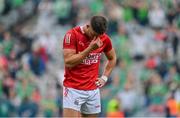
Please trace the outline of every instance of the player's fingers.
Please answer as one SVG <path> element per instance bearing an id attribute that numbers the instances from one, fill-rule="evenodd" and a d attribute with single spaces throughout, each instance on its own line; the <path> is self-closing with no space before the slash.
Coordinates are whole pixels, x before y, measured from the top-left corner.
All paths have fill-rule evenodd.
<path id="1" fill-rule="evenodd" d="M 103 43 L 100 39 L 99 37 L 98 39 L 97 43 L 98 41 L 98 46 L 101 47 Z"/>
<path id="2" fill-rule="evenodd" d="M 101 84 L 99 81 L 96 81 L 95 84 L 99 87 Z"/>
<path id="3" fill-rule="evenodd" d="M 99 43 L 101 41 L 99 37 L 97 39 Z"/>
<path id="4" fill-rule="evenodd" d="M 100 39 L 100 48 L 103 44 L 103 43 Z"/>
<path id="5" fill-rule="evenodd" d="M 98 81 L 94 82 L 97 84 L 100 84 L 100 82 Z"/>
<path id="6" fill-rule="evenodd" d="M 93 40 L 94 42 L 97 38 L 98 37 L 94 36 Z"/>

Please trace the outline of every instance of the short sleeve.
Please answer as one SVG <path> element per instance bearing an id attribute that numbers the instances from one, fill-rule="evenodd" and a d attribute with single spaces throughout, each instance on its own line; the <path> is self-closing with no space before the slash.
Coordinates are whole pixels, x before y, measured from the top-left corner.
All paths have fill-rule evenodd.
<path id="1" fill-rule="evenodd" d="M 112 48 L 112 43 L 109 37 L 107 36 L 105 41 L 106 43 L 106 45 L 104 49 L 104 52 L 109 52 Z"/>
<path id="2" fill-rule="evenodd" d="M 76 49 L 76 39 L 75 34 L 71 31 L 70 31 L 66 33 L 63 40 L 63 49 Z"/>

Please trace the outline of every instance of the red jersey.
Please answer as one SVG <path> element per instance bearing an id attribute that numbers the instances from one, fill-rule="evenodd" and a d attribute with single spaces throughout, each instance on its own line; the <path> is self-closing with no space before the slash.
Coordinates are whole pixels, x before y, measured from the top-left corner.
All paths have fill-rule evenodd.
<path id="1" fill-rule="evenodd" d="M 89 55 L 79 64 L 72 68 L 65 67 L 65 73 L 64 77 L 65 77 L 63 84 L 66 87 L 68 87 L 80 90 L 93 90 L 97 88 L 95 81 L 96 81 L 98 77 L 98 73 L 99 69 L 100 59 L 102 52 L 107 52 L 111 50 L 112 48 L 112 44 L 109 37 L 105 34 L 104 34 L 99 37 L 103 44 L 101 47 L 89 53 Z M 86 49 L 89 45 L 91 41 L 84 33 L 81 27 L 75 27 L 67 32 L 64 38 L 63 47 L 63 49 L 75 49 L 77 54 L 81 52 Z"/>

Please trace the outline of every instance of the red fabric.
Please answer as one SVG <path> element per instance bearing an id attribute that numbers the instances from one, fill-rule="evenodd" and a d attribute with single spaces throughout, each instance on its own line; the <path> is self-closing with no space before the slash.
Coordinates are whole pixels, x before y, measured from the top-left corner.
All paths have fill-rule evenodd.
<path id="1" fill-rule="evenodd" d="M 14 88 L 15 86 L 15 82 L 12 78 L 8 77 L 4 80 L 3 84 L 8 87 L 10 88 Z"/>
<path id="2" fill-rule="evenodd" d="M 149 58 L 151 59 L 148 59 L 146 63 L 146 67 L 150 69 L 154 69 L 157 65 L 157 64 L 154 58 Z"/>
<path id="3" fill-rule="evenodd" d="M 72 68 L 69 68 L 65 67 L 65 75 L 64 86 L 81 90 L 92 90 L 97 88 L 97 85 L 96 87 L 95 82 L 98 76 L 99 65 L 100 61 L 100 57 L 102 52 L 107 52 L 111 50 L 112 49 L 112 45 L 109 37 L 105 34 L 104 34 L 99 38 L 101 39 L 103 43 L 102 47 L 98 49 L 93 51 L 84 59 L 82 63 Z M 91 40 L 84 34 L 82 32 L 80 28 L 81 27 L 76 27 L 67 32 L 64 38 L 63 47 L 63 49 L 72 49 L 76 50 L 76 53 L 81 52 L 87 48 Z"/>
<path id="4" fill-rule="evenodd" d="M 161 32 L 157 32 L 155 35 L 155 39 L 159 41 L 161 41 L 165 40 L 166 36 L 165 34 Z"/>
<path id="5" fill-rule="evenodd" d="M 37 103 L 39 103 L 41 100 L 41 96 L 39 92 L 38 91 L 34 91 L 32 94 L 32 100 Z"/>
<path id="6" fill-rule="evenodd" d="M 0 69 L 1 67 L 5 69 L 8 67 L 8 61 L 5 56 L 1 56 L 0 59 Z"/>
<path id="7" fill-rule="evenodd" d="M 46 48 L 44 47 L 40 47 L 39 49 L 39 53 L 45 63 L 48 61 L 48 56 L 46 50 Z"/>

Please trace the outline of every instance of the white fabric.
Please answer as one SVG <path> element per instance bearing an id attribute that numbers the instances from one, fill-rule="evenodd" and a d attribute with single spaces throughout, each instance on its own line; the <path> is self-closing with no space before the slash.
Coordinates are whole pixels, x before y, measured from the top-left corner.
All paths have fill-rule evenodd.
<path id="1" fill-rule="evenodd" d="M 71 88 L 64 87 L 63 90 L 63 108 L 69 108 L 82 112 L 80 113 L 89 114 L 96 114 L 101 112 L 101 111 L 100 94 L 99 89 L 91 90 L 87 91 L 83 90 L 79 90 Z"/>
<path id="2" fill-rule="evenodd" d="M 103 79 L 106 83 L 108 79 L 108 77 L 103 75 L 102 77 L 101 75 L 101 79 Z"/>

